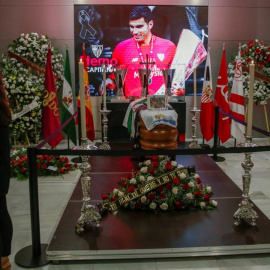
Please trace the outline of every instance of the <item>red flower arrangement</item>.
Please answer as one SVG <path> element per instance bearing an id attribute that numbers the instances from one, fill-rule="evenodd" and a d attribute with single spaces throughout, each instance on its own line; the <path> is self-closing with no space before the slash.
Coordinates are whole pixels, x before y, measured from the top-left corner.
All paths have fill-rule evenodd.
<path id="1" fill-rule="evenodd" d="M 57 176 L 62 175 L 74 170 L 78 167 L 77 163 L 71 164 L 69 161 L 68 157 L 63 157 L 52 155 L 43 155 L 37 157 L 37 172 L 38 176 Z M 18 151 L 14 150 L 11 155 L 10 163 L 11 169 L 11 177 L 15 177 L 19 180 L 25 180 L 29 178 L 29 173 L 27 153 L 25 149 L 23 149 Z"/>
<path id="2" fill-rule="evenodd" d="M 185 173 L 181 173 L 179 177 L 175 177 L 169 182 L 146 193 L 140 197 L 130 201 L 125 204 L 123 208 L 135 210 L 150 210 L 156 212 L 172 210 L 180 210 L 189 208 L 212 209 L 217 206 L 217 202 L 211 199 L 212 194 L 211 187 L 202 185 L 198 174 L 186 175 Z M 119 187 L 114 189 L 111 193 L 101 195 L 104 202 L 111 202 L 119 199 L 126 194 L 134 192 L 135 190 L 154 178 L 173 170 L 183 167 L 182 165 L 178 165 L 176 161 L 171 161 L 168 157 L 162 156 L 158 156 L 139 164 L 140 170 L 133 170 L 131 176 L 122 179 L 119 183 Z"/>

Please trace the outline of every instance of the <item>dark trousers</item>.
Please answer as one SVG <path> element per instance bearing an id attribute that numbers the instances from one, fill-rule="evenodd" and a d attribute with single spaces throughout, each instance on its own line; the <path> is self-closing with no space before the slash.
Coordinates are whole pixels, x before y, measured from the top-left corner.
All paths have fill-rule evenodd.
<path id="1" fill-rule="evenodd" d="M 10 255 L 11 253 L 11 243 L 13 231 L 12 221 L 8 212 L 6 200 L 6 196 L 1 196 L 0 199 L 0 257 L 6 257 Z"/>

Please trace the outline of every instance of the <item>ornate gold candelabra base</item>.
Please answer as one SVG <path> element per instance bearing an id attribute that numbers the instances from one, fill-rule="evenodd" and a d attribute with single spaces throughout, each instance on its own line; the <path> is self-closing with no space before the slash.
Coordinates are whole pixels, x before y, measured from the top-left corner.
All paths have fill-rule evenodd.
<path id="1" fill-rule="evenodd" d="M 111 148 L 107 140 L 108 124 L 107 126 L 108 122 L 107 116 L 111 111 L 112 110 L 107 110 L 106 106 L 105 108 L 102 109 L 104 110 L 100 110 L 100 112 L 103 116 L 102 120 L 103 128 L 103 140 L 102 144 L 98 147 L 98 149 L 103 150 L 110 150 Z"/>
<path id="2" fill-rule="evenodd" d="M 95 206 L 91 205 L 90 202 L 90 195 L 89 197 L 90 191 L 91 178 L 89 175 L 90 169 L 91 171 L 91 166 L 89 163 L 89 156 L 82 156 L 82 162 L 80 166 L 80 169 L 82 173 L 81 179 L 81 183 L 83 195 L 83 204 L 81 210 L 81 214 L 76 224 L 76 232 L 79 233 L 83 232 L 85 229 L 85 225 L 95 221 L 96 224 L 96 228 L 100 226 L 99 222 L 101 218 L 101 217 L 99 213 L 95 211 Z M 87 140 L 86 138 L 82 138 L 82 146 L 77 148 L 77 149 L 88 150 L 96 150 L 97 148 L 96 146 L 88 145 Z"/>
<path id="3" fill-rule="evenodd" d="M 250 223 L 252 226 L 256 226 L 256 221 L 258 218 L 258 214 L 252 209 L 253 205 L 249 200 L 250 196 L 249 195 L 250 184 L 251 180 L 251 176 L 250 172 L 254 165 L 252 161 L 251 160 L 251 153 L 245 153 L 245 159 L 243 163 L 241 164 L 244 170 L 244 174 L 242 176 L 243 185 L 243 189 L 242 200 L 239 205 L 239 208 L 235 213 L 233 217 L 235 221 L 234 224 L 238 226 L 239 224 L 240 226 L 242 220 L 243 221 Z M 253 144 L 252 143 L 252 138 L 251 136 L 247 136 L 245 146 L 250 148 Z"/>
<path id="4" fill-rule="evenodd" d="M 192 141 L 189 145 L 188 148 L 191 149 L 199 149 L 202 147 L 198 144 L 196 136 L 197 122 L 196 116 L 199 111 L 200 113 L 200 110 L 195 107 L 191 110 L 190 111 L 193 115 L 192 120 L 191 118 L 192 122 Z"/>

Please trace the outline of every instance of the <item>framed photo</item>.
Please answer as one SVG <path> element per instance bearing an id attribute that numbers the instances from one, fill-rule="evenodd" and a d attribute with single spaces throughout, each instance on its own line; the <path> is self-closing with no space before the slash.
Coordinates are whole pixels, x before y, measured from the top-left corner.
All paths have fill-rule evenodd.
<path id="1" fill-rule="evenodd" d="M 147 109 L 150 110 L 167 110 L 168 106 L 168 100 L 166 95 L 148 95 L 147 98 Z"/>

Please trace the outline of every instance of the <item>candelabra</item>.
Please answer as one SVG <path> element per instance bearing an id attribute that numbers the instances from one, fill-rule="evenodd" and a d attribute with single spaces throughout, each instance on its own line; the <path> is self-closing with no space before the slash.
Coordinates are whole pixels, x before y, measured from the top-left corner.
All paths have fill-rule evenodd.
<path id="1" fill-rule="evenodd" d="M 189 145 L 188 148 L 191 149 L 199 149 L 201 148 L 197 141 L 196 137 L 197 121 L 196 117 L 198 112 L 199 112 L 201 111 L 194 106 L 190 111 L 193 115 L 191 120 L 192 122 L 192 141 Z"/>
<path id="2" fill-rule="evenodd" d="M 79 233 L 83 232 L 86 224 L 90 224 L 90 222 L 95 222 L 96 224 L 96 228 L 100 226 L 99 222 L 101 218 L 100 214 L 99 213 L 95 211 L 95 206 L 91 205 L 90 202 L 90 190 L 91 178 L 89 175 L 90 169 L 91 171 L 91 166 L 89 163 L 89 156 L 82 156 L 82 162 L 79 168 L 82 171 L 81 182 L 83 197 L 83 204 L 81 210 L 81 214 L 76 224 L 76 232 Z M 81 144 L 83 144 L 79 148 L 83 150 L 95 150 L 98 148 L 95 146 L 88 145 L 86 137 L 81 139 Z"/>
<path id="3" fill-rule="evenodd" d="M 107 110 L 106 106 L 105 108 L 104 106 L 102 111 L 101 109 L 100 112 L 102 115 L 103 116 L 102 120 L 103 128 L 103 141 L 101 145 L 99 147 L 100 150 L 109 150 L 111 149 L 109 144 L 107 140 L 108 126 L 108 121 L 107 116 L 111 111 L 112 110 Z"/>
<path id="4" fill-rule="evenodd" d="M 258 216 L 255 210 L 252 209 L 253 205 L 249 200 L 250 196 L 249 195 L 250 184 L 251 180 L 251 176 L 250 172 L 254 165 L 252 161 L 251 160 L 251 153 L 245 153 L 245 159 L 243 163 L 241 164 L 244 170 L 244 174 L 242 175 L 243 187 L 242 201 L 241 202 L 238 209 L 235 213 L 233 217 L 235 221 L 234 224 L 238 226 L 241 222 L 243 220 L 249 223 L 253 226 L 256 226 L 256 221 L 258 218 Z M 253 146 L 252 141 L 252 137 L 250 136 L 246 136 L 246 142 L 244 146 L 249 147 Z"/>

